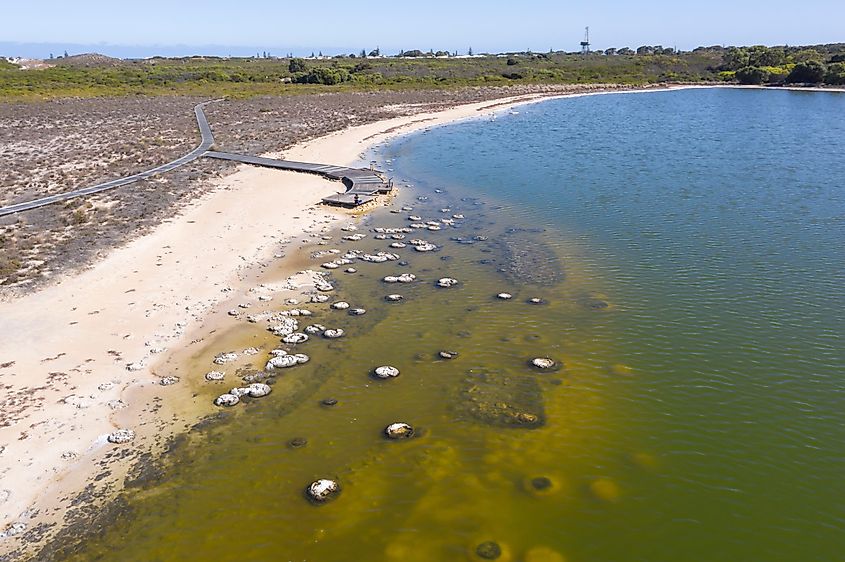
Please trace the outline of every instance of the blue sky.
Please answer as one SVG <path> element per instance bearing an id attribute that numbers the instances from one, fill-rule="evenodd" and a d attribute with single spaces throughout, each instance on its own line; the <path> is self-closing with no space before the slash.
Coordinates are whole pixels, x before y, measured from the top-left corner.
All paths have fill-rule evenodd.
<path id="1" fill-rule="evenodd" d="M 308 54 L 313 50 L 332 54 L 380 47 L 389 53 L 403 49 L 468 50 L 498 52 L 512 50 L 577 50 L 586 25 L 591 27 L 591 40 L 596 48 L 660 44 L 685 49 L 714 44 L 807 44 L 845 41 L 845 0 L 805 0 L 801 2 L 778 0 L 712 0 L 708 2 L 622 0 L 568 2 L 551 0 L 499 2 L 424 0 L 363 1 L 317 0 L 286 1 L 152 0 L 126 2 L 118 0 L 31 0 L 2 2 L 0 20 L 0 53 L 9 55 L 30 53 L 12 53 L 15 43 L 50 43 L 42 47 L 18 45 L 17 49 L 46 48 L 100 46 L 98 51 L 121 55 L 115 45 L 145 47 L 139 51 L 151 55 L 178 44 L 185 55 L 197 50 L 226 54 L 244 54 L 267 49 L 276 54 Z"/>

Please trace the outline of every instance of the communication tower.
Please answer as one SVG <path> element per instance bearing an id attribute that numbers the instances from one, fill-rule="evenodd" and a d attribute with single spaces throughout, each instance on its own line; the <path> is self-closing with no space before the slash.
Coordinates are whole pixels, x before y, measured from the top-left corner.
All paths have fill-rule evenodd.
<path id="1" fill-rule="evenodd" d="M 589 27 L 585 27 L 585 35 L 584 40 L 580 43 L 581 49 L 582 54 L 587 54 L 590 52 L 589 29 Z"/>

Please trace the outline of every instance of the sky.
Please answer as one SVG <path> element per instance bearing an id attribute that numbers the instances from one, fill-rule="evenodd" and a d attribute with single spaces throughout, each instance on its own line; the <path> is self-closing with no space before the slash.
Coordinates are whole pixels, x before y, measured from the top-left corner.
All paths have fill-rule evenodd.
<path id="1" fill-rule="evenodd" d="M 0 51 L 1 55 L 47 57 L 50 53 L 94 51 L 117 56 L 186 55 L 190 54 L 247 55 L 270 50 L 272 54 L 348 53 L 380 47 L 385 54 L 411 49 L 485 52 L 578 50 L 586 26 L 590 26 L 590 39 L 595 49 L 656 44 L 687 50 L 704 45 L 792 45 L 845 42 L 845 0 L 713 0 L 688 3 L 681 0 L 616 0 L 571 2 L 567 0 L 476 1 L 414 0 L 309 0 L 294 2 L 286 0 L 145 0 L 141 2 L 113 0 L 0 0 Z"/>

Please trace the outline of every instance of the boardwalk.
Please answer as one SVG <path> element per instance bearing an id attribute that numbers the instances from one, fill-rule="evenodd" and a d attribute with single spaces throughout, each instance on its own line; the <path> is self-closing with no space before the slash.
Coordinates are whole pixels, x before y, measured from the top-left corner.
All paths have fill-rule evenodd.
<path id="1" fill-rule="evenodd" d="M 344 193 L 340 193 L 322 199 L 325 203 L 352 207 L 370 202 L 380 193 L 389 193 L 392 189 L 393 183 L 378 172 L 371 170 L 275 159 L 221 152 L 209 151 L 204 156 L 211 158 L 234 161 L 242 163 L 291 171 L 321 175 L 328 179 L 341 181 L 348 190 Z"/>
<path id="2" fill-rule="evenodd" d="M 329 179 L 342 181 L 346 188 L 346 192 L 323 198 L 324 203 L 353 207 L 373 201 L 378 193 L 388 193 L 393 187 L 392 182 L 376 171 L 320 164 L 316 164 L 281 160 L 222 152 L 210 151 L 215 141 L 203 109 L 205 105 L 223 100 L 212 100 L 197 105 L 194 109 L 202 141 L 194 150 L 175 160 L 140 173 L 92 186 L 0 208 L 0 217 L 117 188 L 167 172 L 203 157 L 207 157 L 284 170 L 317 174 Z"/>

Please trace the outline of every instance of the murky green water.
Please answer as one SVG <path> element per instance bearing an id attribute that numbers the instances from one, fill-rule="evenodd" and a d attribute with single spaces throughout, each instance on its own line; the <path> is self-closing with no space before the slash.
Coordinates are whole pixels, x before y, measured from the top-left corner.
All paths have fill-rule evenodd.
<path id="1" fill-rule="evenodd" d="M 415 234 L 443 247 L 431 254 L 395 249 L 409 265 L 358 263 L 358 274 L 335 273 L 341 298 L 369 311 L 359 318 L 315 304 L 313 321 L 348 331 L 340 341 L 312 340 L 298 347 L 313 360 L 278 377 L 270 397 L 237 406 L 232 420 L 206 430 L 178 454 L 163 482 L 139 493 L 127 514 L 76 558 L 112 560 L 477 560 L 476 546 L 494 540 L 502 551 L 497 560 L 555 561 L 664 560 L 839 560 L 845 547 L 843 376 L 843 235 L 845 231 L 843 96 L 778 92 L 690 91 L 629 96 L 619 95 L 554 101 L 485 122 L 467 123 L 412 136 L 383 151 L 400 176 L 415 178 L 394 206 L 413 205 L 413 213 L 376 212 L 367 226 L 405 226 L 411 213 L 427 219 L 463 214 L 458 227 Z M 330 504 L 314 507 L 303 498 L 304 486 L 321 476 L 338 479 L 342 494 Z M 210 398 L 233 385 L 198 382 L 218 348 L 212 345 L 196 360 L 197 389 Z M 382 438 L 383 427 L 396 420 L 411 423 L 421 435 L 396 443 Z M 368 373 L 382 364 L 396 365 L 402 373 L 396 380 L 376 381 Z M 534 371 L 527 362 L 537 356 L 555 358 L 563 367 L 553 372 Z M 337 245 L 345 249 L 387 250 L 390 241 L 366 240 Z M 412 271 L 420 279 L 411 285 L 386 285 L 382 276 Z M 433 282 L 447 275 L 463 282 L 453 289 L 437 289 Z M 254 363 L 261 365 L 277 340 L 262 334 L 265 347 Z M 400 304 L 383 301 L 390 292 L 406 296 Z M 442 361 L 439 350 L 455 350 L 459 357 Z M 306 437 L 307 447 L 293 449 L 287 442 Z M 502 290 L 515 295 L 509 302 L 494 298 Z M 320 404 L 325 397 L 339 400 L 332 408 Z"/>

